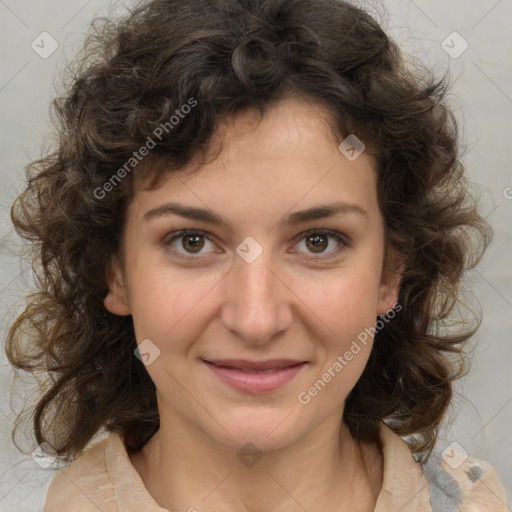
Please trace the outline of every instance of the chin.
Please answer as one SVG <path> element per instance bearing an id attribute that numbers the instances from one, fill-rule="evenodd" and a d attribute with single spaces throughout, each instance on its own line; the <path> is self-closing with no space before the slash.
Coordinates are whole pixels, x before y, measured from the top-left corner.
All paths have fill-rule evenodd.
<path id="1" fill-rule="evenodd" d="M 254 411 L 252 414 L 244 414 L 242 418 L 231 418 L 226 423 L 228 432 L 222 430 L 221 439 L 217 440 L 228 448 L 238 451 L 248 443 L 252 443 L 262 452 L 269 452 L 282 449 L 293 443 L 300 437 L 301 433 L 294 425 L 288 412 L 279 411 L 279 413 L 263 412 Z"/>

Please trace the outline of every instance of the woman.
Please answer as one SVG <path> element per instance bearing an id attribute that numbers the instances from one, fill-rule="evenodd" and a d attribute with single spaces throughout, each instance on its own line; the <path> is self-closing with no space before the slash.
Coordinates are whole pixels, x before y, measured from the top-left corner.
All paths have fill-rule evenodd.
<path id="1" fill-rule="evenodd" d="M 365 11 L 338 0 L 189 0 L 148 1 L 119 23 L 105 22 L 90 38 L 66 96 L 54 103 L 61 122 L 58 151 L 32 165 L 27 188 L 13 206 L 13 221 L 19 232 L 33 243 L 41 265 L 40 289 L 11 328 L 6 353 L 17 368 L 48 371 L 48 386 L 35 407 L 34 432 L 41 449 L 70 464 L 55 475 L 47 495 L 45 511 L 150 511 L 349 510 L 354 511 L 507 510 L 505 491 L 493 466 L 448 445 L 440 458 L 433 450 L 438 429 L 452 398 L 452 382 L 465 372 L 463 347 L 478 325 L 447 330 L 463 273 L 477 264 L 492 235 L 469 193 L 458 154 L 456 122 L 445 100 L 447 85 L 424 70 L 407 67 L 397 46 Z M 96 435 L 106 432 L 110 436 L 96 443 Z"/>

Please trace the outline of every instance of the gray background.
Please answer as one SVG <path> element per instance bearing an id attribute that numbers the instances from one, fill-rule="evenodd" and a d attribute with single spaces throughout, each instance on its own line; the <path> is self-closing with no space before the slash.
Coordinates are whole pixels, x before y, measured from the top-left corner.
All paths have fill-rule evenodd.
<path id="1" fill-rule="evenodd" d="M 462 126 L 464 158 L 471 180 L 480 186 L 483 211 L 495 229 L 494 242 L 480 266 L 468 276 L 468 286 L 481 304 L 484 320 L 475 342 L 472 372 L 458 385 L 458 395 L 451 412 L 455 424 L 444 430 L 437 446 L 441 451 L 452 442 L 457 442 L 472 456 L 490 461 L 499 471 L 511 500 L 512 492 L 512 379 L 510 369 L 512 346 L 510 334 L 512 327 L 512 174 L 510 165 L 512 161 L 511 127 L 512 121 L 512 39 L 510 27 L 512 16 L 512 0 L 451 1 L 431 0 L 385 0 L 380 4 L 359 2 L 375 15 L 404 49 L 441 73 L 449 67 L 454 82 L 452 102 Z M 2 115 L 0 157 L 0 314 L 2 344 L 9 324 L 21 309 L 24 294 L 31 284 L 31 270 L 19 259 L 20 243 L 9 222 L 9 206 L 23 186 L 24 165 L 41 155 L 41 143 L 51 131 L 47 108 L 55 93 L 56 71 L 75 53 L 91 18 L 107 12 L 108 3 L 97 0 L 81 1 L 48 0 L 44 2 L 0 0 L 0 107 Z M 52 474 L 41 469 L 30 456 L 25 456 L 13 448 L 9 438 L 15 409 L 22 401 L 24 396 L 10 392 L 13 376 L 2 349 L 0 353 L 0 454 L 0 511 L 30 512 L 42 510 L 44 495 Z M 456 30 L 469 45 L 467 50 L 455 59 L 447 54 L 440 45 Z M 32 41 L 40 42 L 42 32 L 48 32 L 60 45 L 51 56 L 43 58 L 31 48 Z M 447 41 L 453 56 L 462 49 L 463 40 L 450 36 Z M 27 389 L 36 384 L 25 377 Z M 51 49 L 47 39 L 41 52 Z"/>

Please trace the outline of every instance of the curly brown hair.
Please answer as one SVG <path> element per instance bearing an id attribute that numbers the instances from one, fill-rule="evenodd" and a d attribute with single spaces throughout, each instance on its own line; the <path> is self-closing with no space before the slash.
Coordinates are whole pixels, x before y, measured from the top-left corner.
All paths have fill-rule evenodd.
<path id="1" fill-rule="evenodd" d="M 397 434 L 414 438 L 410 449 L 426 460 L 432 451 L 441 421 L 451 401 L 453 381 L 467 372 L 465 346 L 480 324 L 459 323 L 457 330 L 446 327 L 460 301 L 462 277 L 478 263 L 491 238 L 491 229 L 479 212 L 460 159 L 457 123 L 447 101 L 448 77 L 436 78 L 431 70 L 407 60 L 397 45 L 366 11 L 340 0 L 154 0 L 137 5 L 124 18 L 96 20 L 69 78 L 66 94 L 52 101 L 59 136 L 55 151 L 27 166 L 27 187 L 14 203 L 10 215 L 18 233 L 31 243 L 38 287 L 9 331 L 6 352 L 14 367 L 31 372 L 45 372 L 46 384 L 32 411 L 36 442 L 49 442 L 64 460 L 78 456 L 98 432 L 120 431 L 128 450 L 139 450 L 160 426 L 155 387 L 146 370 L 133 355 L 136 343 L 131 316 L 119 317 L 106 311 L 103 301 L 108 292 L 107 277 L 113 259 L 120 256 L 126 208 L 134 192 L 134 179 L 146 180 L 154 188 L 166 174 L 183 168 L 198 152 L 207 149 L 219 122 L 235 112 L 254 107 L 262 116 L 274 102 L 294 94 L 327 105 L 338 138 L 355 133 L 377 161 L 379 204 L 386 224 L 387 245 L 405 258 L 398 297 L 403 309 L 377 333 L 368 364 L 345 402 L 344 419 L 353 437 L 362 442 L 378 440 L 378 423 L 386 419 Z M 106 191 L 105 185 L 150 138 L 156 144 L 148 157 L 155 165 L 134 166 Z M 171 129 L 156 131 L 193 98 L 198 104 Z"/>

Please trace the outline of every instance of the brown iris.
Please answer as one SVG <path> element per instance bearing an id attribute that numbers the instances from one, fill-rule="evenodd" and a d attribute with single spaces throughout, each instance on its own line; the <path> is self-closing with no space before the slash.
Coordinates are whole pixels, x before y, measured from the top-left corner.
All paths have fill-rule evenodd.
<path id="1" fill-rule="evenodd" d="M 189 252 L 199 252 L 203 248 L 204 244 L 204 240 L 202 235 L 187 235 L 182 238 L 182 244 L 183 248 Z"/>
<path id="2" fill-rule="evenodd" d="M 309 241 L 312 241 L 312 246 L 316 249 L 320 248 L 323 250 L 319 251 L 312 251 L 315 252 L 322 252 L 327 247 L 328 243 L 327 236 L 325 235 L 321 235 L 315 234 L 317 235 L 312 235 L 307 237 L 306 241 L 307 245 Z M 324 242 L 322 245 L 322 238 Z M 309 249 L 309 244 L 308 247 Z"/>

